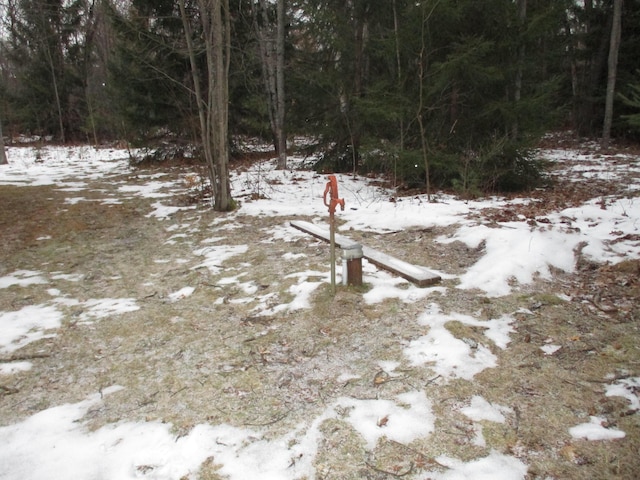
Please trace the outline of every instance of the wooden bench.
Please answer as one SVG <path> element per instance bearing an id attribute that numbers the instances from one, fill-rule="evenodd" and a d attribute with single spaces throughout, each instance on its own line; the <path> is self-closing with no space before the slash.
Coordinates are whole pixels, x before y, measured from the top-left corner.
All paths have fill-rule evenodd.
<path id="1" fill-rule="evenodd" d="M 363 256 L 370 262 L 380 268 L 387 270 L 404 278 L 421 287 L 432 285 L 441 281 L 441 277 L 424 267 L 420 266 L 414 265 L 371 248 L 362 245 Z M 303 221 L 291 221 L 290 225 L 295 228 L 326 242 L 330 242 L 330 235 L 328 227 L 322 227 L 312 223 Z M 345 249 L 358 243 L 337 233 L 335 235 L 335 244 L 339 247 Z"/>

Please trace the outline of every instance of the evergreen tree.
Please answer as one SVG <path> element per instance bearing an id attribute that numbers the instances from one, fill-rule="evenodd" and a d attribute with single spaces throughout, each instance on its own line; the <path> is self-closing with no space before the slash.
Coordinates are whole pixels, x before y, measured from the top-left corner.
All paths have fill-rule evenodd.
<path id="1" fill-rule="evenodd" d="M 458 185 L 462 190 L 497 188 L 521 188 L 535 179 L 535 169 L 527 159 L 526 148 L 529 141 L 548 126 L 557 83 L 552 68 L 540 71 L 542 51 L 550 55 L 563 12 L 550 1 L 537 2 L 523 15 L 514 2 L 495 0 L 480 3 L 470 0 L 451 2 L 397 0 L 393 2 L 323 2 L 304 0 L 297 5 L 307 13 L 296 28 L 299 36 L 295 60 L 305 75 L 299 82 L 314 93 L 303 98 L 303 92 L 295 93 L 298 105 L 308 109 L 306 118 L 321 132 L 326 143 L 334 148 L 333 168 L 342 169 L 361 167 L 368 169 L 391 168 L 410 184 L 424 184 L 431 178 L 442 186 Z"/>
<path id="2" fill-rule="evenodd" d="M 61 0 L 23 0 L 9 6 L 10 38 L 10 56 L 17 78 L 16 89 L 13 93 L 14 109 L 18 114 L 23 128 L 44 134 L 56 134 L 60 140 L 65 141 L 68 123 L 67 110 L 68 103 L 66 78 L 67 72 L 64 56 L 66 45 L 69 39 L 70 30 L 64 23 L 64 8 Z"/>
<path id="3" fill-rule="evenodd" d="M 633 113 L 624 114 L 623 117 L 631 128 L 637 132 L 640 132 L 640 69 L 637 72 L 637 83 L 632 83 L 627 86 L 627 90 L 629 91 L 628 95 L 621 95 L 621 98 L 624 103 Z"/>
<path id="4" fill-rule="evenodd" d="M 623 33 L 620 46 L 618 65 L 618 82 L 620 94 L 616 97 L 614 107 L 614 114 L 612 126 L 612 136 L 623 137 L 636 141 L 640 140 L 640 130 L 633 119 L 638 113 L 638 105 L 634 104 L 633 100 L 638 101 L 638 85 L 640 85 L 640 71 L 638 67 L 640 63 L 640 0 L 626 0 L 623 4 L 623 12 L 622 21 Z M 632 100 L 630 104 L 628 100 Z"/>
<path id="5" fill-rule="evenodd" d="M 128 10 L 123 12 L 111 8 L 110 12 L 115 32 L 115 40 L 109 66 L 108 90 L 120 121 L 120 135 L 140 143 L 148 142 L 151 138 L 171 132 L 178 134 L 189 134 L 191 125 L 190 113 L 193 109 L 188 94 L 191 88 L 185 83 L 188 79 L 189 65 L 187 55 L 175 47 L 184 45 L 184 31 L 177 6 L 170 0 L 133 0 Z"/>

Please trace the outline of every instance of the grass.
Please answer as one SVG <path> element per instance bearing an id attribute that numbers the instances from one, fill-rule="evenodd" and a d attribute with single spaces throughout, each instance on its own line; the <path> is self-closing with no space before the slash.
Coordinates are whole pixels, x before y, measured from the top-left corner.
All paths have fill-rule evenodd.
<path id="1" fill-rule="evenodd" d="M 323 421 L 315 464 L 318 479 L 394 478 L 408 472 L 421 479 L 441 454 L 467 461 L 496 451 L 522 458 L 529 466 L 529 479 L 635 478 L 640 468 L 640 422 L 625 398 L 604 396 L 604 388 L 617 377 L 640 376 L 638 261 L 584 269 L 571 276 L 556 271 L 555 277 L 504 297 L 490 299 L 456 288 L 455 280 L 443 281 L 448 293 L 432 295 L 412 304 L 393 299 L 367 305 L 362 297 L 371 287 L 338 287 L 334 296 L 329 285 L 321 284 L 311 296 L 311 308 L 282 312 L 267 318 L 256 315 L 255 302 L 236 302 L 249 295 L 237 284 L 219 285 L 220 278 L 240 275 L 237 282 L 251 282 L 259 289 L 255 295 L 272 295 L 275 305 L 293 300 L 288 288 L 298 281 L 288 273 L 327 270 L 328 247 L 304 240 L 263 243 L 257 240 L 286 219 L 237 217 L 237 230 L 220 229 L 222 215 L 205 209 L 177 213 L 169 222 L 146 217 L 152 200 L 137 198 L 112 207 L 95 202 L 64 203 L 68 193 L 49 187 L 0 187 L 2 234 L 0 276 L 25 268 L 46 273 L 49 284 L 5 289 L 0 296 L 0 311 L 14 311 L 26 305 L 51 302 L 50 288 L 56 288 L 67 298 L 83 302 L 92 298 L 135 298 L 140 308 L 137 312 L 80 322 L 87 309 L 82 304 L 62 306 L 64 321 L 56 336 L 24 347 L 19 354 L 33 357 L 33 370 L 0 378 L 0 424 L 9 425 L 51 406 L 78 401 L 113 384 L 125 388 L 104 398 L 104 407 L 92 412 L 87 424 L 92 430 L 117 421 L 169 421 L 177 437 L 201 422 L 253 428 L 274 439 L 323 412 L 339 398 L 389 398 L 412 389 L 424 391 L 432 403 L 437 425 L 432 435 L 403 446 L 384 438 L 371 449 L 341 416 Z M 401 352 L 406 344 L 429 331 L 416 321 L 431 302 L 437 302 L 445 313 L 456 312 L 487 320 L 513 314 L 515 331 L 506 350 L 493 347 L 482 329 L 451 320 L 445 326 L 455 337 L 491 346 L 499 367 L 483 371 L 471 381 L 439 378 L 428 366 L 411 366 Z M 442 270 L 459 272 L 480 254 L 459 244 L 443 245 L 432 241 L 442 230 L 392 233 L 395 253 Z M 226 236 L 224 243 L 252 244 L 249 254 L 224 261 L 220 274 L 192 267 L 201 261 L 190 253 L 210 236 Z M 572 439 L 567 429 L 588 420 L 590 415 L 601 416 L 628 434 L 623 440 L 599 442 Z M 459 412 L 475 394 L 507 409 L 505 423 L 473 422 Z M 374 384 L 382 360 L 398 364 L 392 381 Z M 219 467 L 213 458 L 202 465 L 198 476 L 204 480 L 220 480 Z M 166 229 L 175 223 L 193 230 L 190 241 L 166 242 L 176 231 Z M 187 285 L 196 287 L 192 296 L 172 303 L 167 296 Z M 366 244 L 383 250 L 390 237 L 369 236 Z M 83 276 L 79 282 L 53 278 L 52 271 Z M 545 355 L 540 348 L 548 342 L 562 346 L 555 354 Z M 283 260 L 284 252 L 307 255 L 290 262 Z M 335 380 L 345 372 L 356 377 L 343 383 Z M 603 311 L 602 305 L 617 304 L 616 311 Z M 486 446 L 475 444 L 481 430 Z"/>

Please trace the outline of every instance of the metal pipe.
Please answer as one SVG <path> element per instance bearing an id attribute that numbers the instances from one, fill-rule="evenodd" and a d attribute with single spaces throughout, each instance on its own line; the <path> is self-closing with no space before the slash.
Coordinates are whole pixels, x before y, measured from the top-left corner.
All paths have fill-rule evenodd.
<path id="1" fill-rule="evenodd" d="M 340 205 L 342 210 L 344 210 L 344 199 L 338 198 L 338 187 L 335 175 L 330 175 L 323 196 L 324 205 L 328 207 L 330 216 L 330 240 L 331 274 L 331 278 L 332 292 L 335 293 L 336 286 L 335 283 L 335 220 L 334 214 L 337 206 Z M 327 195 L 329 195 L 329 201 L 327 201 Z"/>

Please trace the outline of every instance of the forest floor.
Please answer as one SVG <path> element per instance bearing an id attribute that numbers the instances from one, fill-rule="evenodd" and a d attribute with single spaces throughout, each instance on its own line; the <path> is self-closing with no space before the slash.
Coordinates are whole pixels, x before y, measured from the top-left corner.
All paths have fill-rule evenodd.
<path id="1" fill-rule="evenodd" d="M 304 260 L 307 271 L 326 271 L 328 246 L 303 237 L 291 242 L 263 241 L 262 232 L 276 230 L 299 216 L 226 216 L 201 205 L 174 211 L 169 222 L 151 215 L 158 198 L 120 198 L 120 193 L 141 186 L 157 173 L 185 187 L 164 200 L 178 207 L 191 206 L 187 191 L 192 165 L 167 164 L 105 179 L 95 177 L 81 193 L 82 201 L 69 201 L 74 192 L 52 185 L 30 186 L 0 185 L 0 277 L 19 272 L 44 279 L 0 289 L 0 313 L 52 303 L 65 314 L 55 333 L 0 356 L 2 364 L 29 361 L 33 368 L 0 376 L 0 425 L 11 425 L 45 409 L 82 400 L 115 384 L 125 388 L 108 396 L 84 418 L 90 431 L 115 422 L 169 422 L 178 439 L 200 424 L 226 424 L 266 431 L 269 439 L 284 435 L 340 398 L 366 399 L 394 398 L 410 389 L 426 392 L 436 418 L 433 434 L 407 444 L 387 439 L 368 446 L 339 416 L 323 422 L 313 465 L 318 479 L 426 477 L 444 453 L 466 462 L 492 450 L 517 457 L 528 466 L 527 479 L 636 479 L 640 470 L 640 415 L 627 398 L 606 395 L 606 387 L 640 375 L 640 262 L 633 258 L 614 265 L 595 264 L 576 252 L 576 272 L 554 271 L 552 279 L 539 279 L 508 295 L 490 298 L 477 291 L 456 289 L 456 278 L 442 279 L 446 291 L 409 303 L 393 298 L 377 303 L 363 302 L 364 288 L 338 286 L 335 296 L 325 282 L 311 294 L 309 307 L 257 317 L 244 297 L 286 298 L 294 280 L 283 278 L 283 255 Z M 508 348 L 488 347 L 499 365 L 476 374 L 471 381 L 460 378 L 445 381 L 429 367 L 408 365 L 401 350 L 426 331 L 416 320 L 435 299 L 442 310 L 489 320 L 509 314 L 515 318 Z M 433 241 L 450 227 L 438 227 L 379 235 L 352 233 L 367 245 L 456 276 L 482 256 L 482 248 L 472 249 L 459 242 L 444 244 Z M 543 217 L 549 209 L 616 192 L 617 185 L 603 179 L 586 184 L 564 183 L 559 179 L 554 187 L 534 193 L 541 199 L 527 217 Z M 219 271 L 197 265 L 204 260 L 193 253 L 196 246 L 221 233 L 230 249 L 250 242 L 249 249 L 218 263 Z M 627 432 L 623 439 L 595 442 L 570 436 L 569 429 L 590 416 L 606 419 L 606 426 Z M 475 395 L 503 408 L 505 422 L 473 421 L 459 411 Z M 463 320 L 447 322 L 445 329 L 475 349 L 485 344 L 484 329 Z M 199 479 L 220 479 L 214 459 L 200 467 Z M 521 212 L 498 210 L 487 214 L 488 223 Z M 98 309 L 99 299 L 120 299 L 111 311 Z M 540 347 L 547 343 L 561 347 L 546 354 Z M 391 375 L 381 367 L 381 358 L 393 366 Z M 346 368 L 356 375 L 337 381 Z M 195 287 L 179 299 L 184 285 Z M 141 476 L 154 467 L 141 465 Z"/>

